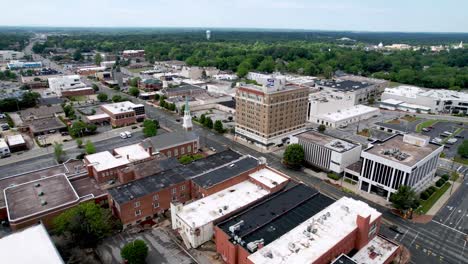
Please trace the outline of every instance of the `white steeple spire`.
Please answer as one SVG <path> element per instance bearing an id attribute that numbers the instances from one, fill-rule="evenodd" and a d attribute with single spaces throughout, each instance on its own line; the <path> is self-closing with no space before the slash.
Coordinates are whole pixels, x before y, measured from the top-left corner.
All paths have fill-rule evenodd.
<path id="1" fill-rule="evenodd" d="M 188 131 L 192 130 L 193 126 L 192 123 L 192 119 L 189 107 L 188 98 L 187 96 L 186 99 L 184 110 L 183 124 L 183 128 Z"/>

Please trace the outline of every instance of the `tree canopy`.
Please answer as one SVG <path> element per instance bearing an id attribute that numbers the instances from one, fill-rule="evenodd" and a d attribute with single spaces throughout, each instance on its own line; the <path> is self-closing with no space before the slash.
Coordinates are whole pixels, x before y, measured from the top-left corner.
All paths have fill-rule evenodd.
<path id="1" fill-rule="evenodd" d="M 158 121 L 154 120 L 146 119 L 143 123 L 143 133 L 145 137 L 149 137 L 156 136 L 157 134 L 157 130 L 159 123 L 155 123 Z"/>
<path id="2" fill-rule="evenodd" d="M 416 209 L 419 205 L 420 203 L 415 192 L 412 190 L 410 186 L 401 186 L 395 193 L 390 196 L 390 200 L 395 208 L 402 211 L 406 211 L 410 209 Z"/>
<path id="3" fill-rule="evenodd" d="M 468 159 L 468 140 L 464 140 L 462 144 L 458 147 L 458 154 L 463 158 Z"/>
<path id="4" fill-rule="evenodd" d="M 88 155 L 96 153 L 96 148 L 94 144 L 89 140 L 87 140 L 85 146 L 85 151 L 87 155 L 88 153 Z"/>
<path id="5" fill-rule="evenodd" d="M 283 156 L 283 160 L 284 164 L 290 167 L 294 167 L 296 168 L 301 166 L 303 161 L 304 161 L 304 150 L 302 146 L 298 144 L 290 144 L 286 149 Z"/>
<path id="6" fill-rule="evenodd" d="M 148 247 L 145 242 L 145 241 L 138 239 L 128 243 L 122 248 L 121 253 L 121 257 L 127 261 L 126 263 L 131 264 L 142 264 L 146 263 L 146 258 L 148 254 Z"/>

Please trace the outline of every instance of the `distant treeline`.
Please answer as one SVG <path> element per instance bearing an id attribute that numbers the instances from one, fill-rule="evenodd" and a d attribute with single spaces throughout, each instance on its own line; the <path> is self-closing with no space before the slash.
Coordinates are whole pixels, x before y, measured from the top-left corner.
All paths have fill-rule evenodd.
<path id="1" fill-rule="evenodd" d="M 232 70 L 242 77 L 250 70 L 265 72 L 278 71 L 330 77 L 334 71 L 341 70 L 349 73 L 388 79 L 388 80 L 432 88 L 446 88 L 457 89 L 468 88 L 468 49 L 451 50 L 434 53 L 425 48 L 417 51 L 396 51 L 392 52 L 366 51 L 365 44 L 352 42 L 352 47 L 335 43 L 335 37 L 340 36 L 338 32 L 329 33 L 323 32 L 308 33 L 304 32 L 252 32 L 230 31 L 212 32 L 213 39 L 207 42 L 202 30 L 187 30 L 187 32 L 173 31 L 151 34 L 142 32 L 127 34 L 120 32 L 97 34 L 76 34 L 51 36 L 45 44 L 36 45 L 33 50 L 40 52 L 49 47 L 75 48 L 82 52 L 94 50 L 116 53 L 125 49 L 145 49 L 147 59 L 151 62 L 159 60 L 183 60 L 190 65 L 207 66 L 215 66 L 222 70 Z M 368 35 L 393 35 L 396 40 L 403 35 L 407 37 L 414 35 L 418 39 L 429 36 L 439 37 L 444 34 L 416 33 L 359 33 L 361 37 Z M 313 41 L 293 39 L 299 35 L 310 36 Z"/>

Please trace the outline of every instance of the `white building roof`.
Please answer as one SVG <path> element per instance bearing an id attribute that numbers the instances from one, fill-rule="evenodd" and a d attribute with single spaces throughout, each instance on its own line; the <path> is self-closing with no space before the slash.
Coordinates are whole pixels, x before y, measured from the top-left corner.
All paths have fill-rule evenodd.
<path id="1" fill-rule="evenodd" d="M 141 104 L 135 104 L 129 101 L 123 101 L 125 102 L 120 102 L 116 103 L 103 105 L 101 106 L 113 114 L 125 113 L 126 112 L 133 111 L 133 108 L 141 106 L 144 106 Z"/>
<path id="2" fill-rule="evenodd" d="M 262 188 L 249 181 L 244 181 L 226 189 L 208 196 L 184 206 L 181 211 L 177 213 L 178 217 L 193 228 L 201 227 L 223 216 L 231 213 L 269 194 L 269 191 Z"/>
<path id="3" fill-rule="evenodd" d="M 150 154 L 139 144 L 132 144 L 134 145 L 130 145 L 114 149 L 114 152 L 122 157 L 127 159 L 131 162 L 145 159 L 150 158 Z"/>
<path id="4" fill-rule="evenodd" d="M 389 98 L 391 99 L 387 99 L 380 102 L 386 104 L 390 105 L 394 105 L 395 106 L 400 104 L 404 102 L 399 100 L 393 99 Z"/>
<path id="5" fill-rule="evenodd" d="M 109 115 L 105 113 L 101 113 L 103 114 L 98 114 L 87 116 L 86 117 L 87 119 L 91 121 L 95 120 L 99 120 L 105 118 L 109 118 Z"/>
<path id="6" fill-rule="evenodd" d="M 144 52 L 144 50 L 125 50 L 124 49 L 123 54 L 133 54 L 141 52 Z"/>
<path id="7" fill-rule="evenodd" d="M 436 99 L 445 100 L 457 100 L 468 101 L 468 93 L 442 89 L 430 89 L 420 94 L 420 96 L 424 96 L 431 97 Z"/>
<path id="8" fill-rule="evenodd" d="M 411 98 L 415 98 L 420 94 L 424 92 L 425 91 L 421 88 L 413 86 L 402 85 L 392 88 L 386 88 L 384 92 L 384 93 L 391 94 L 404 97 Z"/>
<path id="9" fill-rule="evenodd" d="M 374 112 L 378 113 L 380 109 L 372 107 L 363 105 L 357 105 L 349 108 L 336 111 L 336 112 L 319 115 L 316 117 L 323 119 L 329 120 L 333 122 L 337 122 L 370 113 Z"/>
<path id="10" fill-rule="evenodd" d="M 24 144 L 26 143 L 22 135 L 20 134 L 15 135 L 7 136 L 7 141 L 10 146 L 15 145 L 19 145 Z"/>
<path id="11" fill-rule="evenodd" d="M 252 178 L 270 188 L 273 188 L 287 181 L 288 180 L 287 178 L 272 170 L 267 168 L 264 168 L 260 170 L 249 175 Z"/>
<path id="12" fill-rule="evenodd" d="M 61 95 L 61 91 L 65 90 L 69 90 L 81 88 L 85 88 L 86 86 L 81 80 L 79 75 L 67 75 L 63 76 L 48 78 L 49 88 L 58 95 Z"/>
<path id="13" fill-rule="evenodd" d="M 129 160 L 126 159 L 126 157 L 122 157 L 118 158 L 114 156 L 108 151 L 104 151 L 98 153 L 92 154 L 85 157 L 88 161 L 96 170 L 97 171 L 102 171 L 114 168 L 125 165 L 129 163 Z"/>
<path id="14" fill-rule="evenodd" d="M 357 263 L 374 264 L 381 264 L 385 263 L 394 252 L 398 249 L 397 245 L 381 237 L 376 236 L 364 247 L 355 254 L 352 259 L 354 259 Z"/>
<path id="15" fill-rule="evenodd" d="M 0 138 L 0 148 L 4 149 L 2 148 L 8 148 L 8 146 L 5 140 L 6 139 Z"/>
<path id="16" fill-rule="evenodd" d="M 4 237 L 0 239 L 0 254 L 6 263 L 13 264 L 35 263 L 52 264 L 60 264 L 64 263 L 57 250 L 51 240 L 49 235 L 43 225 L 39 225 L 33 226 Z"/>
<path id="17" fill-rule="evenodd" d="M 358 215 L 365 217 L 371 216 L 370 223 L 375 220 L 382 214 L 365 203 L 348 197 L 343 197 L 314 216 L 269 244 L 260 249 L 248 257 L 251 262 L 258 264 L 295 263 L 313 263 L 320 257 L 327 252 L 357 228 L 356 220 Z M 315 233 L 306 231 L 310 224 L 316 231 Z M 290 250 L 294 247 L 295 251 Z"/>

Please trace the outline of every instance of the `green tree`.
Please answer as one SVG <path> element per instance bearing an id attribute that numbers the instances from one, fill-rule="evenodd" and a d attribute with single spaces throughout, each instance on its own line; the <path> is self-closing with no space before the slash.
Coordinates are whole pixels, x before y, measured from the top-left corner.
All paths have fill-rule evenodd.
<path id="1" fill-rule="evenodd" d="M 143 133 L 145 137 L 149 137 L 156 136 L 157 134 L 157 125 L 153 120 L 147 119 L 143 121 Z"/>
<path id="2" fill-rule="evenodd" d="M 80 50 L 76 50 L 73 55 L 73 60 L 76 61 L 82 61 L 83 59 L 83 57 Z"/>
<path id="3" fill-rule="evenodd" d="M 160 95 L 159 94 L 155 94 L 154 99 L 155 101 L 156 99 L 156 101 L 160 99 Z"/>
<path id="4" fill-rule="evenodd" d="M 135 96 L 133 97 L 138 97 L 140 93 L 140 90 L 139 89 L 135 87 L 131 87 L 128 91 L 130 95 Z"/>
<path id="5" fill-rule="evenodd" d="M 96 148 L 94 144 L 89 140 L 87 140 L 85 146 L 85 151 L 87 155 L 88 153 L 88 155 L 96 153 Z"/>
<path id="6" fill-rule="evenodd" d="M 103 60 L 103 58 L 100 53 L 96 53 L 98 54 L 95 54 L 94 59 L 95 65 L 100 66 L 100 65 Z"/>
<path id="7" fill-rule="evenodd" d="M 146 263 L 146 259 L 148 254 L 148 247 L 144 241 L 139 239 L 137 239 L 133 241 L 128 243 L 122 248 L 121 253 L 121 257 L 128 262 L 125 263 L 132 264 L 142 264 Z"/>
<path id="8" fill-rule="evenodd" d="M 166 108 L 166 104 L 167 104 L 164 97 L 160 97 L 159 102 L 159 106 L 165 108 Z"/>
<path id="9" fill-rule="evenodd" d="M 112 102 L 116 103 L 117 102 L 122 102 L 123 100 L 122 96 L 120 95 L 114 95 L 112 98 Z"/>
<path id="10" fill-rule="evenodd" d="M 322 124 L 318 126 L 318 130 L 321 134 L 322 133 L 326 130 L 326 126 Z"/>
<path id="11" fill-rule="evenodd" d="M 216 120 L 214 124 L 214 130 L 218 132 L 219 133 L 224 133 L 224 128 L 222 122 L 220 120 Z"/>
<path id="12" fill-rule="evenodd" d="M 103 93 L 99 93 L 97 96 L 97 98 L 100 102 L 104 102 L 108 100 L 108 95 Z"/>
<path id="13" fill-rule="evenodd" d="M 214 128 L 213 127 L 213 122 L 211 118 L 212 117 L 206 117 L 204 122 L 204 126 L 210 129 Z"/>
<path id="14" fill-rule="evenodd" d="M 81 137 L 88 135 L 91 135 L 95 133 L 97 129 L 97 126 L 93 124 L 88 124 L 80 120 L 73 123 L 69 128 L 69 132 L 71 136 L 76 138 Z"/>
<path id="15" fill-rule="evenodd" d="M 283 161 L 286 166 L 293 168 L 297 168 L 301 166 L 303 162 L 304 158 L 304 150 L 302 146 L 298 144 L 290 144 L 286 149 L 283 155 Z"/>
<path id="16" fill-rule="evenodd" d="M 330 79 L 333 77 L 333 68 L 330 66 L 328 65 L 324 67 L 323 70 L 323 74 L 325 78 Z"/>
<path id="17" fill-rule="evenodd" d="M 204 125 L 206 118 L 205 114 L 202 114 L 199 119 L 199 122 L 203 125 Z"/>
<path id="18" fill-rule="evenodd" d="M 54 143 L 54 156 L 55 158 L 58 163 L 62 163 L 66 153 L 65 154 L 65 150 L 63 148 L 63 144 L 55 142 Z"/>
<path id="19" fill-rule="evenodd" d="M 92 87 L 95 92 L 99 91 L 99 86 L 98 85 L 93 83 L 92 86 Z"/>
<path id="20" fill-rule="evenodd" d="M 399 189 L 395 193 L 390 196 L 390 200 L 394 208 L 395 208 L 404 212 L 405 212 L 410 209 L 416 209 L 419 205 L 419 198 L 418 200 L 416 193 L 408 186 L 404 186 L 404 185 L 399 187 Z"/>
<path id="21" fill-rule="evenodd" d="M 246 61 L 244 61 L 237 67 L 237 71 L 236 72 L 238 77 L 241 78 L 245 77 L 248 73 L 252 67 L 250 63 Z"/>
<path id="22" fill-rule="evenodd" d="M 77 138 L 76 141 L 77 146 L 78 148 L 82 148 L 83 146 L 83 140 L 81 138 Z"/>
<path id="23" fill-rule="evenodd" d="M 459 155 L 463 158 L 468 159 L 468 140 L 464 140 L 462 144 L 459 146 L 457 151 Z"/>
<path id="24" fill-rule="evenodd" d="M 142 78 L 136 77 L 129 80 L 129 85 L 132 87 L 138 87 L 138 84 L 141 79 Z"/>
<path id="25" fill-rule="evenodd" d="M 85 202 L 87 203 L 82 203 L 64 212 L 54 219 L 54 230 L 57 234 L 65 236 L 72 239 L 79 247 L 95 247 L 99 241 L 110 233 L 115 224 L 111 216 L 110 210 L 102 208 L 97 204 L 93 202 Z"/>
<path id="26" fill-rule="evenodd" d="M 368 104 L 370 105 L 374 105 L 375 101 L 376 100 L 372 97 L 371 96 L 368 100 Z"/>

